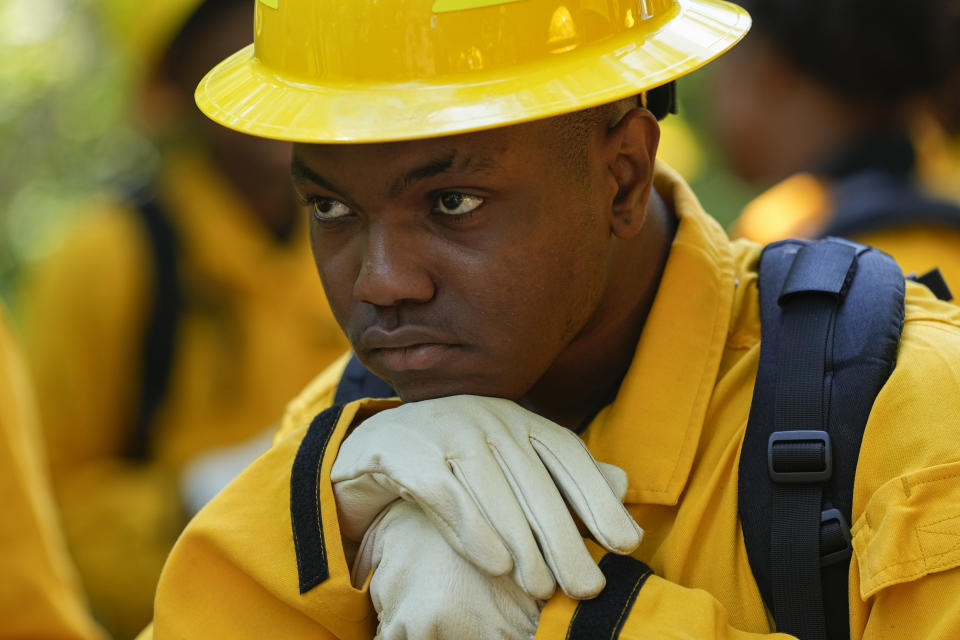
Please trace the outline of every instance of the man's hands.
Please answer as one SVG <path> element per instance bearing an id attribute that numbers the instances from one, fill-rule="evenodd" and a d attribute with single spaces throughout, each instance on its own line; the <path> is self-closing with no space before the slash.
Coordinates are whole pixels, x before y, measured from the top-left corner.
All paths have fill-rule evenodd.
<path id="1" fill-rule="evenodd" d="M 378 640 L 416 640 L 429 638 L 448 639 L 474 638 L 478 640 L 528 640 L 535 635 L 541 604 L 523 591 L 510 576 L 491 577 L 483 573 L 451 548 L 420 509 L 410 502 L 397 501 L 382 512 L 366 532 L 354 564 L 352 578 L 355 586 L 361 586 L 371 569 L 374 573 L 370 585 L 370 595 L 379 619 Z"/>
<path id="2" fill-rule="evenodd" d="M 586 548 L 567 507 L 568 503 L 600 545 L 615 553 L 629 553 L 639 544 L 642 533 L 620 502 L 627 486 L 624 471 L 610 465 L 598 465 L 577 435 L 507 400 L 475 396 L 456 396 L 406 404 L 377 414 L 360 424 L 343 442 L 331 472 L 344 537 L 358 542 L 387 505 L 399 498 L 416 503 L 454 551 L 491 576 L 502 576 L 513 570 L 513 578 L 524 591 L 539 600 L 551 597 L 557 582 L 568 596 L 580 599 L 594 597 L 604 588 L 604 578 Z"/>

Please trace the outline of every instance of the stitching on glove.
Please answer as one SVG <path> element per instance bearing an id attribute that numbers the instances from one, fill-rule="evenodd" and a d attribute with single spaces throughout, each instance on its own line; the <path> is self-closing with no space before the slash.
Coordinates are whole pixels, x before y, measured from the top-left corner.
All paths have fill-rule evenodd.
<path id="1" fill-rule="evenodd" d="M 496 445 L 488 439 L 486 443 L 498 465 L 508 482 L 509 487 L 520 505 L 524 518 L 533 530 L 534 539 L 538 545 L 543 545 L 543 527 L 538 521 L 530 522 L 531 517 L 535 515 L 530 509 L 517 481 Z M 530 585 L 526 584 L 521 566 L 512 546 L 504 541 L 504 545 L 511 557 L 515 568 L 514 575 L 518 584 L 524 591 L 529 592 Z M 491 519 L 484 509 L 481 501 L 474 495 L 469 483 L 464 483 L 483 515 L 497 536 L 500 535 Z M 555 576 L 558 572 L 555 567 L 550 566 L 548 559 L 542 559 Z"/>
<path id="2" fill-rule="evenodd" d="M 456 481 L 468 494 L 483 518 L 487 522 L 494 537 L 499 540 L 499 534 L 484 509 L 482 503 L 473 492 L 469 484 L 461 480 L 464 475 L 461 470 L 458 475 L 459 466 L 457 458 L 445 457 L 446 466 Z M 444 525 L 449 535 L 456 539 L 464 553 L 471 556 L 464 543 L 465 539 L 459 532 L 459 527 L 443 518 L 440 513 L 430 508 L 428 504 L 418 503 L 421 507 L 436 523 Z M 510 556 L 512 566 L 516 566 L 516 560 L 509 546 L 501 540 L 501 545 Z M 495 575 L 487 566 L 477 566 L 482 570 L 491 575 Z M 474 556 L 474 561 L 481 560 Z M 446 534 L 445 538 L 450 539 Z"/>
<path id="3" fill-rule="evenodd" d="M 548 453 L 555 462 L 555 466 L 564 472 L 566 482 L 555 482 L 570 505 L 576 511 L 583 509 L 584 513 L 578 513 L 591 532 L 600 544 L 608 550 L 623 553 L 629 553 L 633 548 L 624 548 L 615 544 L 605 535 L 596 511 L 595 502 L 585 495 L 576 479 L 551 446 L 541 439 L 531 435 L 531 440 L 540 444 L 542 448 L 533 447 L 543 461 L 543 452 Z M 589 450 L 578 436 L 571 434 L 577 441 L 598 475 L 603 478 L 603 487 L 613 494 L 603 474 Z M 634 529 L 638 528 L 626 508 L 615 495 L 623 514 Z M 567 487 L 575 488 L 580 500 L 574 501 L 569 494 Z M 552 477 L 554 473 L 553 468 L 544 461 L 544 465 Z M 589 523 L 586 519 L 585 515 L 589 515 Z"/>
<path id="4" fill-rule="evenodd" d="M 585 522 L 592 533 L 599 538 L 598 542 L 610 551 L 614 548 L 611 542 L 603 533 L 598 524 L 598 519 L 592 503 L 584 494 L 579 484 L 563 463 L 561 459 L 547 443 L 536 437 L 530 438 L 541 445 L 543 450 L 533 447 L 537 454 L 543 461 L 543 453 L 548 454 L 555 462 L 555 467 L 563 471 L 565 482 L 557 482 L 554 476 L 554 466 L 548 465 L 544 460 L 544 465 L 569 504 L 576 510 L 583 508 L 590 517 L 591 522 Z M 597 473 L 602 476 L 589 451 L 585 450 Z M 574 499 L 570 496 L 568 487 L 576 490 L 578 499 Z M 604 487 L 609 487 L 607 486 L 604 479 Z"/>
<path id="5" fill-rule="evenodd" d="M 488 443 L 501 471 L 507 479 L 541 550 L 542 556 L 557 582 L 568 596 L 572 594 L 572 588 L 579 583 L 580 587 L 588 578 L 580 573 L 571 571 L 573 557 L 567 558 L 562 565 L 556 559 L 563 554 L 572 551 L 562 544 L 558 547 L 551 544 L 556 541 L 572 539 L 578 550 L 573 554 L 582 554 L 583 559 L 589 564 L 589 571 L 597 577 L 592 560 L 582 542 L 581 536 L 569 514 L 562 485 L 558 486 L 548 468 L 534 450 L 532 458 L 543 467 L 549 486 L 558 490 L 559 504 L 557 508 L 567 517 L 551 522 L 545 523 L 538 518 L 546 513 L 543 509 L 535 509 L 531 506 L 527 492 L 523 491 L 524 486 L 514 474 L 513 470 L 506 463 L 501 453 L 492 443 Z M 584 566 L 580 569 L 585 572 L 588 568 Z M 580 598 L 587 591 L 580 591 Z M 592 586 L 588 591 L 592 593 Z"/>

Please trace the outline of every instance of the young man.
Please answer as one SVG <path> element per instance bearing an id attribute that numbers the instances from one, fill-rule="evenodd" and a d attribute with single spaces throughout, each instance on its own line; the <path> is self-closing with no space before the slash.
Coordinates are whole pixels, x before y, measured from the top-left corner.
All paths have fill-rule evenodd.
<path id="1" fill-rule="evenodd" d="M 324 3 L 284 0 L 257 4 L 256 42 L 212 71 L 197 90 L 200 107 L 217 121 L 250 133 L 294 139 L 294 183 L 311 212 L 313 252 L 333 310 L 362 363 L 390 384 L 402 399 L 341 401 L 353 366 L 343 361 L 320 376 L 292 403 L 273 446 L 191 521 L 168 560 L 157 592 L 154 626 L 143 637 L 480 638 L 725 638 L 778 637 L 747 562 L 738 514 L 737 469 L 759 359 L 758 245 L 731 243 L 674 172 L 654 164 L 659 132 L 645 93 L 720 54 L 745 32 L 749 20 L 739 8 L 713 1 L 591 3 L 473 1 Z M 849 615 L 852 637 L 948 637 L 960 630 L 960 618 L 948 602 L 960 589 L 960 556 L 953 548 L 958 471 L 960 312 L 911 284 L 898 363 L 875 404 L 864 437 L 855 496 Z"/>

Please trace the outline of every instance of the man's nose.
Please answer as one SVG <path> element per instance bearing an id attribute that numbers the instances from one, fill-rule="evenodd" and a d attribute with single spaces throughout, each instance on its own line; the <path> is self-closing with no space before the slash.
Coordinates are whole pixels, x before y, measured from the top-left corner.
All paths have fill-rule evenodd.
<path id="1" fill-rule="evenodd" d="M 354 295 L 357 300 L 381 307 L 395 306 L 404 302 L 426 302 L 433 298 L 435 291 L 435 284 L 427 264 L 429 253 L 429 233 L 403 224 L 374 224 L 369 227 L 367 241 L 360 270 L 354 286 Z"/>

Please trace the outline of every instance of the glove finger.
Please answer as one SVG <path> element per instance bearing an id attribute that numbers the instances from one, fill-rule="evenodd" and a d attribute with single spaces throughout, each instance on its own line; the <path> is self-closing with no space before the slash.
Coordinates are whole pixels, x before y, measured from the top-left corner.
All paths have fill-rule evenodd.
<path id="1" fill-rule="evenodd" d="M 465 488 L 452 474 L 443 451 L 413 437 L 399 438 L 404 427 L 376 421 L 384 412 L 363 423 L 344 440 L 334 462 L 331 473 L 341 521 L 341 531 L 352 540 L 359 540 L 378 513 L 397 497 L 418 504 L 447 542 L 462 556 L 489 574 L 494 576 L 508 574 L 514 566 L 510 554 Z M 394 446 L 385 451 L 383 446 L 385 424 L 391 427 Z"/>
<path id="2" fill-rule="evenodd" d="M 508 442 L 499 444 L 491 442 L 489 446 L 511 488 L 512 492 L 539 544 L 543 556 L 561 589 L 571 598 L 584 599 L 596 596 L 604 587 L 605 579 L 586 547 L 577 527 L 548 471 L 533 451 L 526 451 Z"/>
<path id="3" fill-rule="evenodd" d="M 398 509 L 384 509 L 371 524 L 364 535 L 351 569 L 351 584 L 356 588 L 361 588 L 370 572 L 375 570 L 379 564 L 382 556 L 382 535 L 396 516 Z M 394 505 L 399 508 L 402 504 Z"/>
<path id="4" fill-rule="evenodd" d="M 643 531 L 633 520 L 601 472 L 583 442 L 573 433 L 546 432 L 542 430 L 531 436 L 532 446 L 571 507 L 600 545 L 617 554 L 627 554 L 634 550 L 641 542 Z"/>
<path id="5" fill-rule="evenodd" d="M 628 488 L 628 477 L 625 471 L 618 466 L 602 462 L 597 461 L 597 466 L 610 488 L 620 501 L 622 503 L 626 495 Z"/>
<path id="6" fill-rule="evenodd" d="M 556 584 L 553 575 L 542 555 L 525 513 L 518 502 L 514 491 L 495 460 L 485 455 L 466 459 L 452 460 L 449 463 L 454 474 L 473 498 L 486 519 L 497 532 L 513 558 L 513 576 L 519 587 L 534 598 L 547 599 L 555 592 Z"/>
<path id="7" fill-rule="evenodd" d="M 339 523 L 342 536 L 348 540 L 357 541 L 364 537 L 368 529 L 388 505 L 401 497 L 402 489 L 382 474 L 364 474 L 354 478 L 333 483 L 333 487 L 338 510 Z"/>
<path id="8" fill-rule="evenodd" d="M 512 557 L 495 529 L 487 519 L 467 489 L 445 465 L 441 471 L 412 475 L 405 484 L 398 489 L 398 495 L 405 500 L 416 503 L 451 547 L 460 555 L 488 574 L 494 576 L 508 574 L 513 567 Z M 396 480 L 376 474 L 377 480 L 398 484 Z"/>

